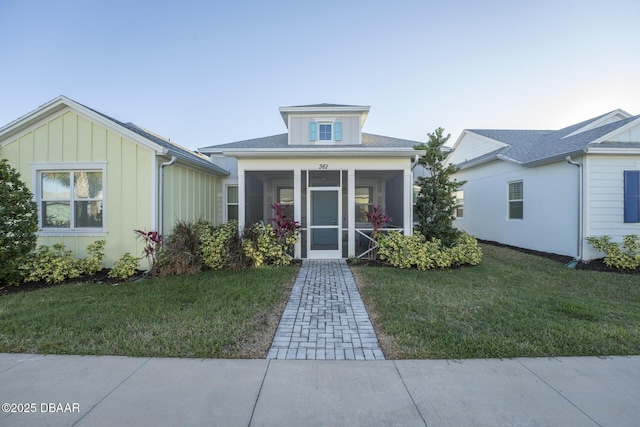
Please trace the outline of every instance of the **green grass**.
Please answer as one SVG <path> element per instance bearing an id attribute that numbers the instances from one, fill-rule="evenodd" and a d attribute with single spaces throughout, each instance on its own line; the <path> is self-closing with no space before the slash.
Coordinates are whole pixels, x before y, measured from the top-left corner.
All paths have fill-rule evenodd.
<path id="1" fill-rule="evenodd" d="M 265 357 L 288 297 L 297 268 L 293 267 L 278 267 L 235 272 L 207 272 L 192 276 L 148 279 L 138 283 L 128 283 L 115 286 L 100 284 L 66 285 L 29 292 L 0 296 L 0 352 L 8 352 L 212 358 L 238 358 Z"/>
<path id="2" fill-rule="evenodd" d="M 507 249 L 483 244 L 483 261 L 478 267 L 424 272 L 388 268 L 362 267 L 352 268 L 386 354 L 391 358 L 491 358 L 600 355 L 640 355 L 640 276 L 567 269 L 557 262 Z"/>

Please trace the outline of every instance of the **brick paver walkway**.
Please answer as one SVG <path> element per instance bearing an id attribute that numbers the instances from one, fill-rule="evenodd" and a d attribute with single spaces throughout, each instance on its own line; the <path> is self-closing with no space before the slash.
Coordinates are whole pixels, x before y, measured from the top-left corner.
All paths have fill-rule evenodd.
<path id="1" fill-rule="evenodd" d="M 375 332 L 359 293 L 352 274 L 344 260 L 309 260 L 305 259 L 299 272 L 267 358 L 272 359 L 340 359 L 363 360 L 383 360 L 384 356 L 379 346 Z"/>

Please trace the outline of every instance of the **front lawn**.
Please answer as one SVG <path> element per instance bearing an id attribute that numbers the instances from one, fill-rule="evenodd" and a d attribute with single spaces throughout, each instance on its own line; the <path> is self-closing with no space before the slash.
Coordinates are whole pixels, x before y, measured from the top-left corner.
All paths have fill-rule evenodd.
<path id="1" fill-rule="evenodd" d="M 367 306 L 387 358 L 453 358 L 491 358 L 600 355 L 640 355 L 640 276 L 566 269 L 562 264 L 544 258 L 490 245 L 482 245 L 483 261 L 478 267 L 423 272 L 376 267 L 352 267 L 364 301 Z"/>
<path id="2" fill-rule="evenodd" d="M 29 292 L 0 295 L 0 352 L 112 355 L 168 357 L 221 358 L 265 358 L 267 353 L 298 269 L 294 267 L 267 267 L 258 269 L 234 272 L 224 271 L 210 271 L 191 276 L 148 279 L 138 283 L 128 283 L 115 286 L 102 284 L 63 285 Z"/>

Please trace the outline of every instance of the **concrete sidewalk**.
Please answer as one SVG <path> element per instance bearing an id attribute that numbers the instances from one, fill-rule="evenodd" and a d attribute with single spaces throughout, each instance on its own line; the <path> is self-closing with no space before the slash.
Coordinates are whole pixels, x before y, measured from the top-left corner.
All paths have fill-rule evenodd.
<path id="1" fill-rule="evenodd" d="M 106 356 L 79 356 L 0 354 L 0 426 L 72 425 L 87 426 L 134 425 L 151 426 L 195 425 L 244 426 L 364 426 L 379 425 L 418 426 L 637 426 L 640 419 L 640 356 L 623 357 L 531 358 L 498 360 L 342 361 L 299 360 L 244 360 L 137 358 Z"/>

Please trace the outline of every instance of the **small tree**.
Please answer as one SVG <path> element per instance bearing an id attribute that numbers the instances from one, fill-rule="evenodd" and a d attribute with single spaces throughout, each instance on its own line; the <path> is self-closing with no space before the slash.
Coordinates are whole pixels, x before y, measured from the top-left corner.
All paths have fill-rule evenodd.
<path id="1" fill-rule="evenodd" d="M 413 147 L 418 150 L 426 150 L 426 154 L 419 159 L 419 164 L 426 169 L 428 176 L 417 178 L 417 184 L 420 188 L 416 203 L 417 224 L 415 228 L 429 240 L 434 238 L 439 239 L 447 246 L 453 245 L 460 232 L 453 226 L 453 222 L 456 205 L 455 192 L 460 189 L 465 182 L 452 179 L 452 175 L 458 171 L 456 167 L 450 164 L 446 166 L 444 164 L 447 154 L 441 149 L 451 136 L 443 136 L 444 129 L 439 127 L 434 132 L 428 134 L 429 140 L 427 144 L 420 144 Z"/>
<path id="2" fill-rule="evenodd" d="M 19 282 L 21 277 L 19 267 L 27 255 L 36 248 L 36 233 L 38 225 L 37 208 L 31 192 L 25 183 L 21 181 L 19 173 L 9 165 L 7 159 L 1 159 L 0 164 L 0 284 L 4 283 L 13 284 Z"/>

